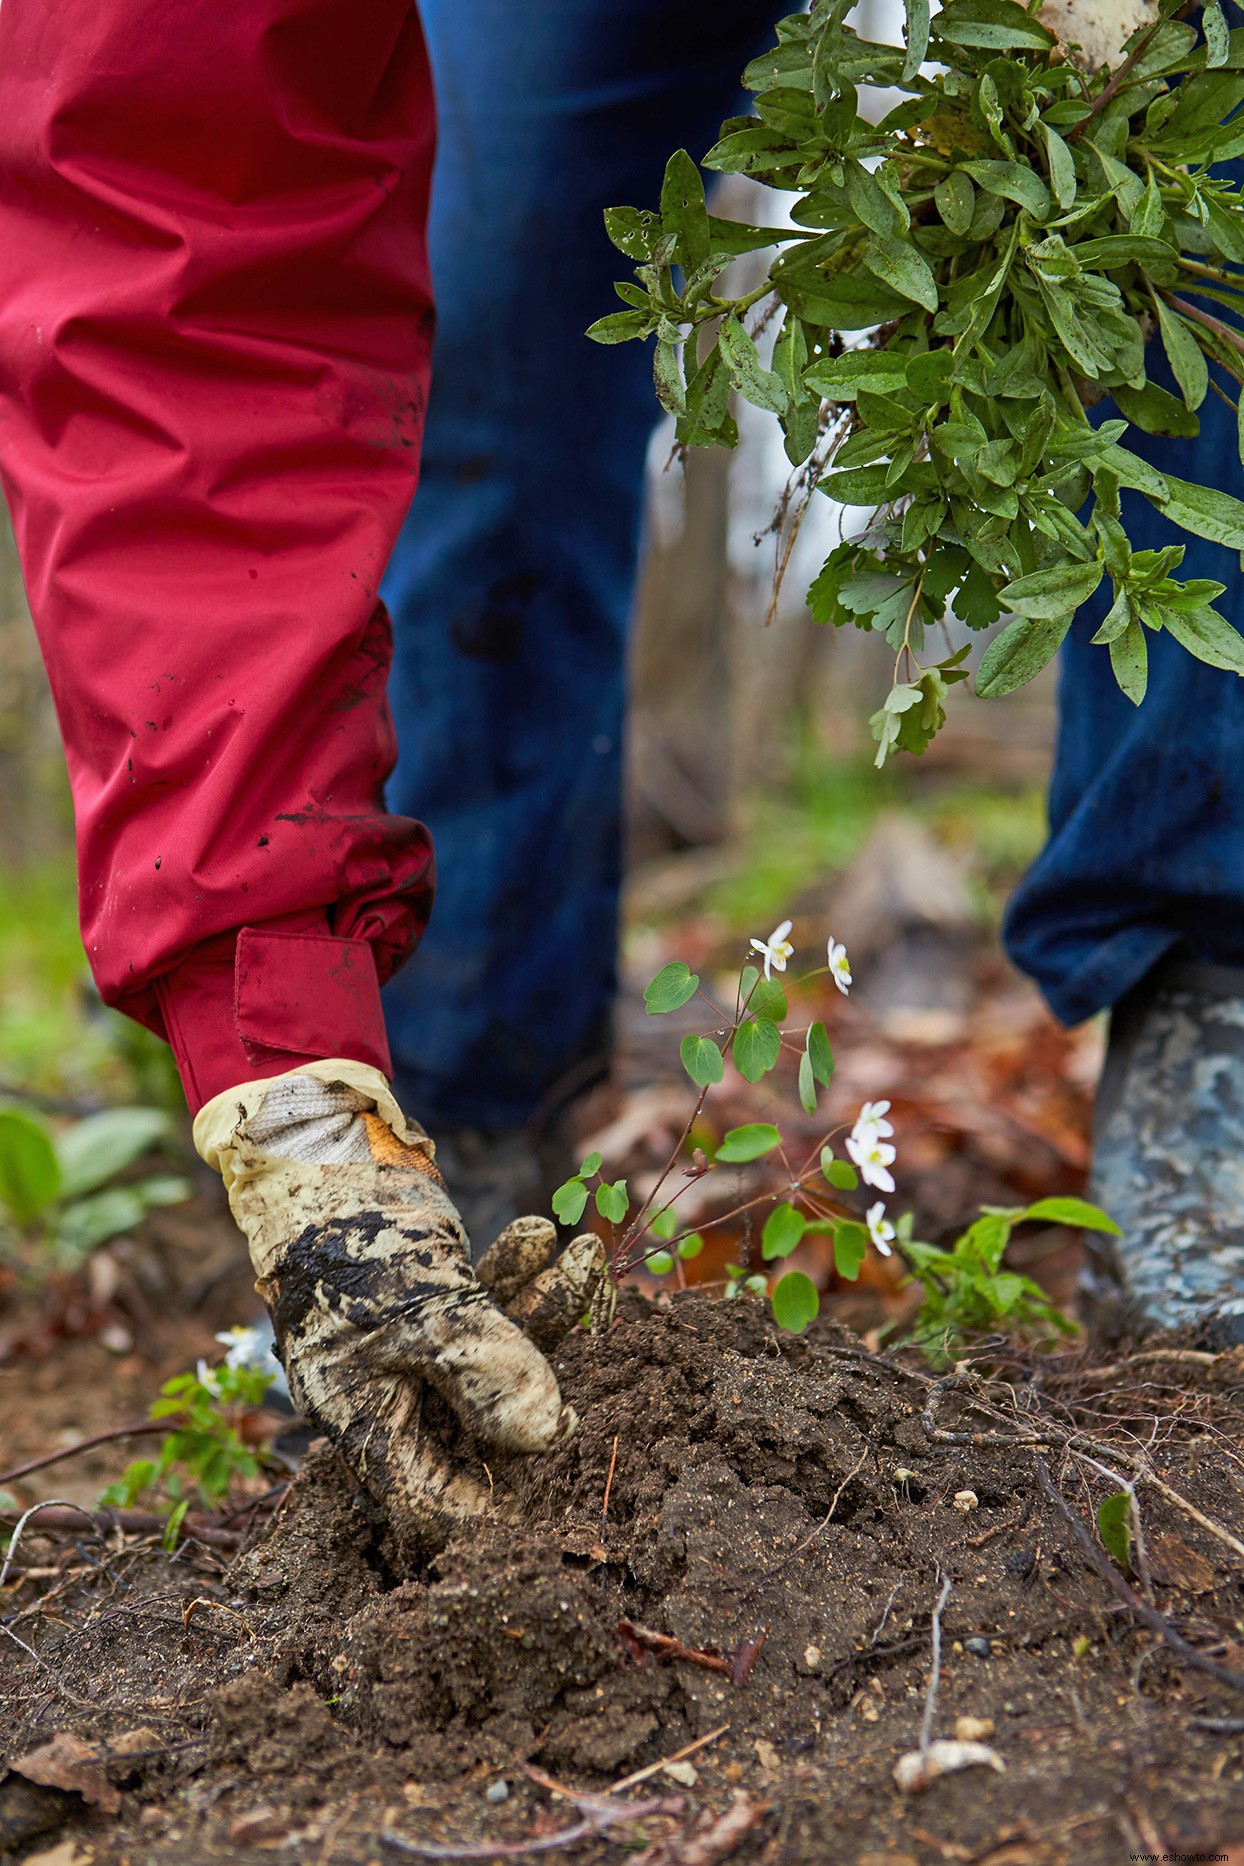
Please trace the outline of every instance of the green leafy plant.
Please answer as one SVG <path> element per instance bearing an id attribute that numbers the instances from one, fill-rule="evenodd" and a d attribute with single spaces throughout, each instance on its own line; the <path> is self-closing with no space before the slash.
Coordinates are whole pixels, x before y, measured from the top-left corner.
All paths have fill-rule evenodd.
<path id="1" fill-rule="evenodd" d="M 135 1226 L 151 1208 L 182 1202 L 193 1190 L 185 1176 L 167 1173 L 149 1174 L 116 1183 L 148 1151 L 171 1142 L 174 1127 L 170 1116 L 159 1109 L 135 1107 L 104 1110 L 55 1132 L 23 1108 L 0 1108 L 0 1205 L 8 1218 L 12 1245 L 34 1247 L 41 1261 L 62 1269 L 74 1268 L 99 1245 Z"/>
<path id="2" fill-rule="evenodd" d="M 1119 1235 L 1118 1226 L 1094 1205 L 1076 1198 L 1054 1196 L 1024 1208 L 983 1207 L 980 1217 L 945 1251 L 910 1238 L 910 1216 L 898 1221 L 897 1244 L 923 1291 L 923 1300 L 909 1333 L 935 1364 L 946 1365 L 973 1336 L 999 1331 L 1041 1341 L 1076 1331 L 1034 1280 L 1004 1268 L 1004 1255 L 1014 1228 L 1028 1222 L 1063 1225 Z"/>
<path id="3" fill-rule="evenodd" d="M 1115 1232 L 1111 1219 L 1083 1200 L 1057 1197 L 1015 1210 L 988 1207 L 948 1251 L 913 1240 L 910 1213 L 892 1223 L 883 1200 L 861 1190 L 893 1194 L 896 1148 L 889 1101 L 865 1103 L 836 1155 L 837 1129 L 824 1130 L 797 1160 L 775 1120 L 754 1121 L 729 1128 L 715 1144 L 709 1140 L 705 1109 L 730 1064 L 748 1083 L 759 1084 L 787 1056 L 799 1105 L 812 1117 L 835 1069 L 828 1029 L 821 1020 L 790 1028 L 787 993 L 779 981 L 793 956 L 788 919 L 765 940 L 755 939 L 738 975 L 733 1009 L 718 1004 L 681 960 L 665 965 L 644 991 L 649 1015 L 668 1015 L 701 997 L 714 1022 L 711 1031 L 686 1033 L 680 1043 L 681 1064 L 696 1093 L 685 1126 L 663 1170 L 645 1198 L 633 1205 L 625 1180 L 608 1181 L 601 1152 L 593 1151 L 552 1197 L 553 1213 L 567 1225 L 579 1223 L 593 1194 L 597 1212 L 611 1227 L 613 1272 L 618 1278 L 639 1267 L 665 1277 L 703 1251 L 705 1230 L 760 1219 L 760 1265 L 727 1264 L 725 1297 L 765 1297 L 780 1328 L 799 1334 L 816 1318 L 821 1298 L 805 1270 L 779 1268 L 810 1236 L 828 1236 L 837 1274 L 856 1281 L 871 1247 L 884 1256 L 899 1252 L 925 1293 L 910 1335 L 935 1361 L 946 1362 L 971 1337 L 1001 1330 L 1043 1339 L 1075 1331 L 1035 1282 L 1002 1267 L 1012 1230 L 1023 1222 L 1059 1223 Z M 694 1225 L 679 1216 L 679 1201 L 709 1174 L 757 1166 L 764 1183 L 713 1218 Z M 794 983 L 828 974 L 844 996 L 853 984 L 848 954 L 831 936 L 824 963 Z"/>
<path id="4" fill-rule="evenodd" d="M 261 1458 L 245 1435 L 248 1418 L 261 1408 L 274 1376 L 266 1367 L 230 1358 L 214 1369 L 200 1361 L 195 1371 L 168 1380 L 148 1411 L 151 1421 L 169 1420 L 172 1428 L 163 1439 L 156 1458 L 131 1461 L 120 1478 L 101 1492 L 100 1505 L 129 1508 L 141 1501 L 169 1514 L 169 1532 L 174 1536 L 187 1509 L 196 1499 L 211 1508 L 222 1502 L 237 1479 L 259 1475 Z"/>
<path id="5" fill-rule="evenodd" d="M 810 10 L 779 22 L 776 46 L 746 68 L 756 114 L 730 119 L 702 166 L 751 176 L 791 196 L 792 226 L 751 226 L 708 213 L 700 171 L 684 150 L 670 158 L 657 213 L 624 206 L 606 212 L 608 235 L 636 268 L 616 289 L 626 308 L 596 322 L 589 334 L 601 343 L 655 339 L 655 388 L 683 446 L 735 446 L 732 393 L 777 417 L 805 510 L 814 490 L 869 514 L 859 531 L 831 552 L 807 595 L 816 620 L 882 633 L 896 654 L 892 690 L 871 720 L 880 765 L 894 748 L 921 753 L 939 728 L 969 648 L 926 660 L 929 632 L 950 614 L 978 633 L 1009 617 L 980 660 L 975 691 L 998 697 L 1030 679 L 1055 655 L 1077 611 L 1106 582 L 1114 599 L 1096 635 L 1123 692 L 1137 704 L 1147 688 L 1148 636 L 1164 630 L 1201 661 L 1244 674 L 1244 641 L 1213 605 L 1224 585 L 1175 577 L 1184 549 L 1133 550 L 1118 495 L 1130 487 L 1190 535 L 1244 551 L 1244 501 L 1157 470 L 1124 445 L 1129 423 L 1149 433 L 1194 436 L 1207 392 L 1240 404 L 1244 338 L 1236 323 L 1244 298 L 1244 197 L 1214 167 L 1244 150 L 1244 33 L 1228 30 L 1216 0 L 1202 8 L 1200 35 L 1173 0 L 1129 38 L 1085 57 L 1018 0 L 951 0 L 931 19 L 929 0 L 908 0 L 905 45 L 871 44 L 847 22 L 852 0 L 814 0 Z M 740 253 L 769 251 L 761 283 L 732 297 L 721 277 Z M 896 87 L 906 95 L 876 124 L 860 112 L 858 86 Z M 1179 394 L 1149 380 L 1147 343 L 1165 351 Z M 1093 426 L 1087 410 L 1109 393 L 1118 415 Z M 1107 38 L 1117 11 L 1100 9 Z"/>

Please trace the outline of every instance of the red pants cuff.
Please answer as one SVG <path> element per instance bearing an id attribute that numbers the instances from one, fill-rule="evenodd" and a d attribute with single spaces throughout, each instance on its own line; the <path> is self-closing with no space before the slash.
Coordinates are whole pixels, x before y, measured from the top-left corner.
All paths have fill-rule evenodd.
<path id="1" fill-rule="evenodd" d="M 219 1093 L 245 1082 L 282 1074 L 304 1063 L 336 1057 L 352 1059 L 392 1074 L 374 957 L 369 941 L 337 938 L 325 931 L 249 927 L 199 945 L 178 967 L 155 982 L 156 996 L 192 1114 Z"/>

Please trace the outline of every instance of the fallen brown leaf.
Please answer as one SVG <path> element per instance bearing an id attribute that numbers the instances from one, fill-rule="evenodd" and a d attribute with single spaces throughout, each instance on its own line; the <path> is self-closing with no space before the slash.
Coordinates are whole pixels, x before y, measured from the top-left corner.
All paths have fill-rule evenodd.
<path id="1" fill-rule="evenodd" d="M 121 1805 L 120 1795 L 105 1774 L 102 1749 L 70 1733 L 62 1731 L 57 1733 L 46 1743 L 11 1762 L 11 1770 L 42 1786 L 79 1794 L 90 1804 L 98 1806 L 106 1813 L 115 1813 Z"/>

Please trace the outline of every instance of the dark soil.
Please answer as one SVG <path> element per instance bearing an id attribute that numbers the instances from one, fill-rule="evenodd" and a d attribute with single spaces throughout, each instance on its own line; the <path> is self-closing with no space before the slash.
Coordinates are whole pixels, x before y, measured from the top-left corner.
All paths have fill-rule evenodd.
<path id="1" fill-rule="evenodd" d="M 632 1792 L 659 1812 L 551 1850 L 555 1859 L 705 1866 L 716 1860 L 893 1866 L 948 1860 L 1004 1866 L 1111 1865 L 1146 1852 L 1225 1857 L 1244 1834 L 1244 1691 L 1192 1667 L 1095 1573 L 1036 1479 L 1040 1455 L 1083 1523 L 1117 1484 L 1065 1451 L 934 1442 L 921 1413 L 936 1399 L 935 1431 L 1005 1434 L 1034 1419 L 1133 1451 L 1153 1439 L 1155 1468 L 1237 1539 L 1244 1528 L 1244 1358 L 1145 1360 L 1090 1372 L 1075 1360 L 1007 1365 L 985 1390 L 961 1379 L 939 1390 L 922 1366 L 872 1357 L 848 1331 L 825 1323 L 802 1339 L 776 1336 L 759 1304 L 688 1293 L 653 1307 L 631 1293 L 607 1338 L 578 1335 L 560 1352 L 559 1373 L 584 1422 L 577 1438 L 549 1460 L 496 1462 L 492 1477 L 522 1499 L 520 1526 L 486 1528 L 446 1548 L 423 1573 L 395 1573 L 383 1528 L 325 1446 L 313 1450 L 270 1531 L 237 1556 L 190 1542 L 169 1556 L 148 1539 L 24 1535 L 4 1602 L 8 1652 L 0 1662 L 0 1742 L 10 1763 L 64 1730 L 92 1745 L 78 1794 L 10 1774 L 0 1787 L 0 1857 L 109 1862 L 397 1861 L 425 1848 L 502 1848 L 598 1821 L 525 1771 L 592 1792 L 716 1732 L 673 1776 L 659 1771 Z M 1141 1497 L 1151 1598 L 1173 1631 L 1226 1673 L 1244 1675 L 1244 1563 L 1223 1541 L 1146 1487 Z M 1005 1773 L 977 1766 L 904 1796 L 892 1768 L 918 1742 L 930 1673 L 932 1611 L 948 1577 L 933 1736 L 950 1737 L 963 1717 L 989 1721 Z M 702 1658 L 658 1655 L 646 1628 Z M 714 1822 L 735 1810 L 735 1845 Z"/>

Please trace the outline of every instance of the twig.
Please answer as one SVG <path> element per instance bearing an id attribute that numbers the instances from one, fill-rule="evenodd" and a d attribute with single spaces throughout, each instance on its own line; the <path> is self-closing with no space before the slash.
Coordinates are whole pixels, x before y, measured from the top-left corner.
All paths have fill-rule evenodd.
<path id="1" fill-rule="evenodd" d="M 1037 1456 L 1035 1463 L 1039 1485 L 1044 1495 L 1071 1531 L 1080 1550 L 1098 1574 L 1149 1629 L 1155 1632 L 1188 1664 L 1235 1690 L 1244 1691 L 1244 1676 L 1217 1664 L 1183 1639 L 1160 1612 L 1141 1600 L 1115 1567 L 1100 1550 L 1080 1519 L 1067 1503 L 1053 1481 L 1045 1461 Z"/>
<path id="2" fill-rule="evenodd" d="M 95 1512 L 56 1500 L 49 1500 L 48 1504 L 33 1506 L 45 1511 L 44 1527 L 54 1529 L 73 1528 L 78 1517 L 85 1517 L 101 1534 L 118 1528 L 126 1533 L 145 1535 L 165 1532 L 168 1519 L 153 1512 L 106 1508 Z M 184 1540 L 196 1540 L 207 1545 L 234 1551 L 241 1539 L 242 1533 L 209 1523 L 196 1514 L 183 1519 L 182 1534 Z M 0 1512 L 0 1526 L 11 1520 L 17 1512 Z"/>
<path id="3" fill-rule="evenodd" d="M 637 1770 L 612 1785 L 607 1792 L 613 1796 L 649 1778 L 670 1764 L 683 1760 L 718 1739 L 730 1729 L 730 1723 L 723 1724 L 670 1755 Z"/>
<path id="4" fill-rule="evenodd" d="M 662 1814 L 681 1813 L 685 1805 L 684 1797 L 668 1797 L 630 1804 L 609 1804 L 602 1798 L 573 1795 L 572 1800 L 587 1809 L 582 1820 L 554 1834 L 517 1842 L 500 1842 L 461 1846 L 446 1846 L 409 1840 L 387 1828 L 380 1831 L 378 1837 L 382 1843 L 409 1854 L 436 1860 L 483 1861 L 498 1858 L 517 1858 L 528 1854 L 549 1852 L 572 1846 L 611 1827 Z"/>
<path id="5" fill-rule="evenodd" d="M 1039 1431 L 1027 1427 L 1011 1432 L 954 1432 L 935 1425 L 936 1411 L 948 1382 L 942 1380 L 931 1392 L 922 1416 L 922 1427 L 931 1442 L 985 1449 L 1029 1450 L 1047 1448 L 1081 1452 L 1123 1464 L 1136 1479 L 1148 1485 L 1240 1557 L 1244 1559 L 1244 1544 L 1223 1526 L 1206 1515 L 1158 1475 L 1145 1457 L 1137 1456 L 1082 1432 L 1049 1427 Z"/>
<path id="6" fill-rule="evenodd" d="M 1190 1726 L 1212 1733 L 1232 1735 L 1244 1734 L 1244 1718 L 1220 1718 L 1204 1716 L 1192 1716 L 1187 1720 Z"/>
<path id="7" fill-rule="evenodd" d="M 951 1577 L 947 1575 L 943 1580 L 940 1594 L 932 1614 L 931 1631 L 932 1662 L 920 1737 L 920 1751 L 922 1756 L 927 1756 L 930 1746 L 941 1671 L 941 1616 L 952 1587 Z"/>
<path id="8" fill-rule="evenodd" d="M 7 1580 L 12 1562 L 27 1523 L 34 1516 L 54 1509 L 70 1512 L 75 1516 L 82 1516 L 93 1522 L 92 1513 L 62 1499 L 50 1499 L 45 1502 L 32 1505 L 21 1514 L 13 1531 L 3 1565 L 0 1569 L 0 1591 L 2 1591 Z"/>
<path id="9" fill-rule="evenodd" d="M 607 1516 L 609 1502 L 616 1464 L 619 1440 L 619 1435 L 615 1434 L 604 1493 L 601 1514 L 603 1521 Z"/>
<path id="10" fill-rule="evenodd" d="M 732 1672 L 732 1661 L 719 1655 L 690 1647 L 678 1638 L 663 1634 L 627 1619 L 618 1622 L 618 1633 L 626 1649 L 635 1657 L 642 1653 L 651 1653 L 658 1657 L 683 1660 L 704 1669 L 730 1676 Z"/>
<path id="11" fill-rule="evenodd" d="M 167 1434 L 170 1428 L 166 1422 L 155 1423 L 144 1421 L 132 1425 L 115 1428 L 77 1441 L 56 1451 L 28 1461 L 16 1467 L 0 1472 L 0 1485 L 17 1480 L 30 1473 L 63 1461 L 103 1444 L 129 1437 Z"/>

